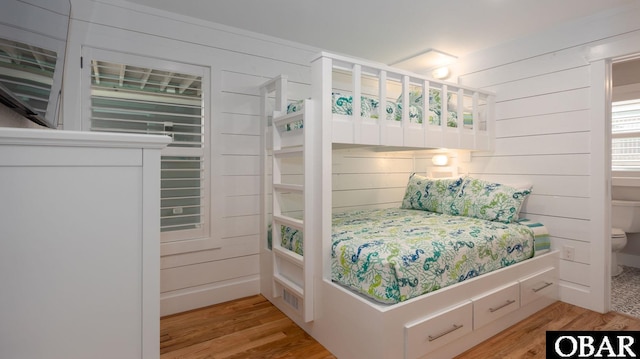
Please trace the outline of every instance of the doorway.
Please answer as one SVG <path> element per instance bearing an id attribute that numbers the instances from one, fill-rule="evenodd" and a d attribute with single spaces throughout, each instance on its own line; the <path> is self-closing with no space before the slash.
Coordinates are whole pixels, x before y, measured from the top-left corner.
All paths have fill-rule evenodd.
<path id="1" fill-rule="evenodd" d="M 612 269 L 611 286 L 611 310 L 634 316 L 640 318 L 640 231 L 636 228 L 627 227 L 629 222 L 623 221 L 623 213 L 617 211 L 633 211 L 632 203 L 637 202 L 640 207 L 640 56 L 612 62 L 611 131 L 611 168 L 612 228 L 625 227 L 621 238 L 612 238 L 613 248 L 618 250 L 611 254 Z"/>

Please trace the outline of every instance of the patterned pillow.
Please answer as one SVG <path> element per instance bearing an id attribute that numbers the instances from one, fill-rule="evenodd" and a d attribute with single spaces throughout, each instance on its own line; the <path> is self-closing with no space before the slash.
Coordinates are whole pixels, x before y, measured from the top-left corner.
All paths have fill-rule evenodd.
<path id="1" fill-rule="evenodd" d="M 524 201 L 531 192 L 530 188 L 518 189 L 506 185 L 486 181 L 469 177 L 465 177 L 460 189 L 448 210 L 447 214 L 457 215 L 470 217 L 506 223 L 511 223 L 518 219 L 518 215 Z"/>
<path id="2" fill-rule="evenodd" d="M 303 110 L 304 106 L 304 100 L 297 100 L 292 102 L 287 105 L 287 111 L 286 109 L 287 114 L 300 111 Z"/>
<path id="3" fill-rule="evenodd" d="M 386 104 L 386 111 L 385 109 L 386 114 L 385 116 L 386 120 L 395 120 L 396 117 L 397 107 L 396 103 L 392 101 L 387 101 Z M 370 118 L 379 118 L 379 112 L 380 102 L 375 99 L 369 99 L 371 106 L 371 111 Z"/>
<path id="4" fill-rule="evenodd" d="M 462 178 L 444 179 L 431 179 L 414 173 L 410 176 L 401 208 L 406 209 L 417 209 L 440 213 L 444 213 L 456 197 L 463 180 Z"/>
<path id="5" fill-rule="evenodd" d="M 332 114 L 349 115 L 349 116 L 353 115 L 353 97 L 350 95 L 345 95 L 338 93 L 333 92 L 332 95 Z M 362 117 L 369 118 L 373 116 L 374 110 L 374 104 L 375 100 L 361 95 L 361 111 L 360 113 Z"/>

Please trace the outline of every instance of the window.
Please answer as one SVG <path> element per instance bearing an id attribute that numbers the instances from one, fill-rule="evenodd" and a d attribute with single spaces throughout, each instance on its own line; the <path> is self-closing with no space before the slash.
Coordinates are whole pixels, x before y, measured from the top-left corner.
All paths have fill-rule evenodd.
<path id="1" fill-rule="evenodd" d="M 612 103 L 612 170 L 617 171 L 630 171 L 628 170 L 640 171 L 640 99 L 616 102 Z"/>
<path id="2" fill-rule="evenodd" d="M 172 143 L 161 152 L 161 239 L 164 243 L 208 237 L 209 207 L 207 180 L 209 172 L 205 112 L 203 97 L 203 73 L 189 73 L 182 69 L 181 64 L 171 63 L 171 70 L 155 67 L 146 67 L 154 61 L 146 61 L 144 66 L 93 58 L 89 61 L 91 81 L 90 90 L 89 127 L 90 131 L 102 131 L 141 134 L 166 134 L 173 138 Z M 193 66 L 183 65 L 187 70 Z"/>

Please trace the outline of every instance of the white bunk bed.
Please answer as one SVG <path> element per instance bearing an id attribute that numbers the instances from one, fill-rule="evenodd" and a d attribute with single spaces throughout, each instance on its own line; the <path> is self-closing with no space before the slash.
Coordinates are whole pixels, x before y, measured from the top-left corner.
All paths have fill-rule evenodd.
<path id="1" fill-rule="evenodd" d="M 265 179 L 262 198 L 264 239 L 271 233 L 271 247 L 263 244 L 261 254 L 261 290 L 263 295 L 339 358 L 451 358 L 557 300 L 558 253 L 553 251 L 495 271 L 392 305 L 378 303 L 333 282 L 331 277 L 332 195 L 332 151 L 336 147 L 365 145 L 411 148 L 442 148 L 472 150 L 490 150 L 492 146 L 494 96 L 490 93 L 455 84 L 435 81 L 422 76 L 375 63 L 353 59 L 322 52 L 312 62 L 311 98 L 291 103 L 288 99 L 287 78 L 281 75 L 261 86 L 264 134 L 263 175 Z M 280 230 L 267 231 L 271 223 L 274 230 L 284 226 L 304 233 L 303 256 L 281 247 Z M 282 168 L 290 165 L 287 159 L 299 156 L 302 176 L 284 176 Z M 347 98 L 353 110 L 342 113 L 336 106 L 336 97 Z M 275 97 L 275 112 L 267 103 Z M 297 107 L 297 112 L 287 113 L 287 106 Z M 439 96 L 446 105 L 432 103 Z M 272 179 L 266 174 L 272 163 Z M 421 102 L 420 98 L 431 98 L 429 103 Z M 269 206 L 269 193 L 273 203 Z"/>

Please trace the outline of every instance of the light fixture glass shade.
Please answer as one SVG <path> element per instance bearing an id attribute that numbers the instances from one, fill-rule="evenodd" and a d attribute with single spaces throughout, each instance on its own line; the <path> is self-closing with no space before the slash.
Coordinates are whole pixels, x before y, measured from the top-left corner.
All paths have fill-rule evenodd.
<path id="1" fill-rule="evenodd" d="M 438 79 L 445 79 L 450 75 L 449 68 L 446 66 L 443 67 L 437 68 L 432 71 L 432 74 L 433 78 Z"/>
<path id="2" fill-rule="evenodd" d="M 439 155 L 434 155 L 432 158 L 432 163 L 435 165 L 439 166 L 443 166 L 447 164 L 448 162 L 448 157 L 445 155 L 441 154 Z"/>

